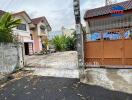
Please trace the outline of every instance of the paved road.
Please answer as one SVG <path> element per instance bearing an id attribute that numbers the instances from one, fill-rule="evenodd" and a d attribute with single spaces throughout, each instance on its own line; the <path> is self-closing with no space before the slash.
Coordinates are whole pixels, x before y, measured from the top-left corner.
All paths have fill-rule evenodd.
<path id="1" fill-rule="evenodd" d="M 29 77 L 25 77 L 27 78 L 22 78 L 22 79 L 11 82 L 10 82 L 1 90 L 0 91 L 0 100 L 132 100 L 132 95 L 124 93 L 118 92 L 114 92 L 100 87 L 87 85 L 85 84 L 79 83 L 79 80 L 77 79 L 71 79 L 59 78 L 41 77 L 34 77 L 36 78 Z"/>

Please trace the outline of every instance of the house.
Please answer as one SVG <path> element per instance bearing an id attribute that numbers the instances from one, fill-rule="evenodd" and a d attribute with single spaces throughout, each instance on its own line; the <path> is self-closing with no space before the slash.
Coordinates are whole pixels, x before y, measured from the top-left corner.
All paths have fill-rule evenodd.
<path id="1" fill-rule="evenodd" d="M 46 40 L 48 40 L 48 35 L 51 30 L 51 28 L 46 18 L 44 17 L 42 17 L 31 19 L 28 14 L 24 11 L 20 11 L 22 12 L 12 13 L 12 15 L 13 15 L 15 19 L 21 19 L 21 23 L 18 27 L 14 28 L 13 29 L 13 33 L 17 39 L 19 43 L 20 42 L 24 44 L 25 55 L 31 55 L 35 53 L 35 52 L 39 52 L 42 51 L 42 43 Z M 0 10 L 0 16 L 2 16 L 5 12 L 5 11 Z M 48 49 L 48 45 L 46 48 Z"/>
<path id="2" fill-rule="evenodd" d="M 48 22 L 46 18 L 44 17 L 40 17 L 32 19 L 32 24 L 33 24 L 36 26 L 34 27 L 29 28 L 31 29 L 32 37 L 34 41 L 33 48 L 34 53 L 38 53 L 38 52 L 42 51 L 43 47 L 44 46 L 47 50 L 48 48 L 48 46 L 44 45 L 44 41 L 47 41 L 48 39 L 49 32 L 51 31 L 51 27 Z"/>
<path id="3" fill-rule="evenodd" d="M 21 25 L 20 24 L 17 28 L 13 28 L 13 33 L 17 39 L 19 41 L 17 42 L 22 42 L 24 45 L 25 55 L 29 55 L 33 54 L 33 41 L 31 37 L 30 27 L 31 23 L 31 21 L 32 21 L 28 15 L 25 11 L 20 11 L 22 12 L 12 13 L 12 15 L 13 15 L 15 19 L 21 19 L 22 22 Z M 5 13 L 7 12 L 0 10 L 0 16 L 1 16 Z"/>
<path id="4" fill-rule="evenodd" d="M 14 18 L 17 19 L 21 19 L 22 23 L 17 27 L 13 29 L 13 33 L 16 37 L 17 35 L 18 41 L 19 42 L 20 42 L 24 43 L 25 55 L 29 55 L 33 54 L 33 43 L 34 43 L 32 38 L 31 35 L 32 37 L 30 30 L 31 23 L 32 21 L 28 14 L 24 11 L 21 12 L 13 13 Z"/>

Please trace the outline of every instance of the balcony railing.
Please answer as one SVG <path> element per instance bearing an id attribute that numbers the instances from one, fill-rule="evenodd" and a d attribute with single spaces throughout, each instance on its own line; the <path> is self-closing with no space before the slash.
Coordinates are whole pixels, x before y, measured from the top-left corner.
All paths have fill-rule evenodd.
<path id="1" fill-rule="evenodd" d="M 43 30 L 42 29 L 38 35 L 39 36 L 47 36 L 46 32 Z"/>

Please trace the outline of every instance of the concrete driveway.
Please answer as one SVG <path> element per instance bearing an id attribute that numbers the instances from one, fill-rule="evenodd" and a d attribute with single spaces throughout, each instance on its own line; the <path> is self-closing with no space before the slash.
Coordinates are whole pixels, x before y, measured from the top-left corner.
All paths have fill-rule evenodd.
<path id="1" fill-rule="evenodd" d="M 27 70 L 32 70 L 36 71 L 34 73 L 35 75 L 44 76 L 60 77 L 73 78 L 79 78 L 78 61 L 77 56 L 77 52 L 75 51 L 69 51 L 65 52 L 61 52 L 45 55 L 40 55 L 26 56 L 25 59 L 25 65 Z"/>
<path id="2" fill-rule="evenodd" d="M 75 51 L 68 51 L 66 52 L 61 52 L 45 55 L 37 55 L 29 56 L 25 56 L 25 66 L 31 67 L 35 67 L 42 68 L 40 67 L 45 68 L 57 68 L 62 69 L 60 68 L 65 69 L 63 68 L 70 69 L 76 69 L 78 68 L 77 63 L 77 52 Z"/>

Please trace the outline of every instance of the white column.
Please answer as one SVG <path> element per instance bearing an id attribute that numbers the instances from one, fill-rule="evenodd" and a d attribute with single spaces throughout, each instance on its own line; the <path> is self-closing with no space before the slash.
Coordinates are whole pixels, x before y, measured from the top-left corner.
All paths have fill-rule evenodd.
<path id="1" fill-rule="evenodd" d="M 87 39 L 90 40 L 91 40 L 91 35 L 89 23 L 86 21 L 86 29 Z"/>

